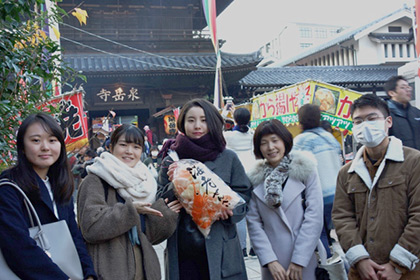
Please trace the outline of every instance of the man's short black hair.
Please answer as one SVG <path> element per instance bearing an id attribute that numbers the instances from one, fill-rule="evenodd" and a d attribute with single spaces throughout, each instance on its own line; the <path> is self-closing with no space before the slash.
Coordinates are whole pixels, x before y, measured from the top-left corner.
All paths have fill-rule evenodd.
<path id="1" fill-rule="evenodd" d="M 354 101 L 351 107 L 351 115 L 353 118 L 354 110 L 369 106 L 370 107 L 376 108 L 380 110 L 383 114 L 385 118 L 386 117 L 390 116 L 390 111 L 386 102 L 381 98 L 373 94 L 367 94 L 362 96 Z"/>
<path id="2" fill-rule="evenodd" d="M 388 79 L 384 86 L 384 89 L 388 96 L 390 96 L 389 93 L 389 91 L 395 91 L 397 86 L 398 81 L 402 80 L 407 81 L 403 76 L 399 75 L 397 76 L 393 76 Z"/>

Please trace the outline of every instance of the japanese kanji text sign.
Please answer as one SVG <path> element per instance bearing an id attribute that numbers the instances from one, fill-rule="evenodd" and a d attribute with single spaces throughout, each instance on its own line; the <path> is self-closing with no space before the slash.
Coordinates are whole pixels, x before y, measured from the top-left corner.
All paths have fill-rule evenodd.
<path id="1" fill-rule="evenodd" d="M 319 105 L 322 112 L 322 119 L 330 122 L 332 126 L 344 130 L 351 131 L 352 127 L 350 112 L 350 108 L 354 101 L 361 96 L 361 93 L 329 84 L 310 80 L 257 96 L 252 99 L 252 108 L 251 127 L 255 128 L 259 124 L 265 120 L 276 118 L 280 120 L 283 124 L 287 125 L 298 124 L 297 110 L 303 105 L 309 103 Z"/>

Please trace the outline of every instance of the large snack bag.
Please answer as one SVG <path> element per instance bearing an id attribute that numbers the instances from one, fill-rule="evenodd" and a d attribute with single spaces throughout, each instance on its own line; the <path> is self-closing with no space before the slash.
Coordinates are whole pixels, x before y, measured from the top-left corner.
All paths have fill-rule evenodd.
<path id="1" fill-rule="evenodd" d="M 239 205 L 246 202 L 235 192 L 219 177 L 202 163 L 192 159 L 183 159 L 177 162 L 177 166 L 174 172 L 173 177 L 174 191 L 179 200 L 182 205 L 191 216 L 201 233 L 207 238 L 212 224 L 219 216 L 223 209 L 228 209 L 232 210 Z"/>

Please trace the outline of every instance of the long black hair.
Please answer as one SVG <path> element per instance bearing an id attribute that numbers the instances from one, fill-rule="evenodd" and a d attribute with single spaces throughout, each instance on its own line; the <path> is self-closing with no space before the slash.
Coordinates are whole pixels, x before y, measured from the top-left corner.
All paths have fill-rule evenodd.
<path id="1" fill-rule="evenodd" d="M 56 162 L 51 166 L 49 168 L 47 175 L 50 181 L 54 198 L 59 203 L 65 203 L 69 202 L 74 190 L 74 182 L 67 159 L 65 143 L 62 129 L 54 118 L 44 113 L 36 113 L 28 116 L 22 123 L 18 130 L 17 137 L 17 164 L 7 171 L 11 179 L 16 182 L 31 199 L 39 199 L 39 187 L 37 181 L 37 175 L 32 166 L 25 155 L 24 148 L 24 137 L 28 128 L 35 123 L 40 123 L 46 132 L 56 137 L 61 144 L 60 155 Z"/>
<path id="2" fill-rule="evenodd" d="M 226 144 L 226 141 L 223 135 L 223 128 L 224 122 L 223 118 L 218 111 L 215 106 L 208 101 L 204 99 L 194 99 L 186 103 L 184 106 L 183 106 L 177 121 L 177 126 L 180 131 L 185 134 L 185 118 L 188 111 L 193 107 L 199 107 L 203 109 L 206 119 L 207 126 L 210 137 L 213 142 L 216 143 L 222 144 L 223 148 Z"/>

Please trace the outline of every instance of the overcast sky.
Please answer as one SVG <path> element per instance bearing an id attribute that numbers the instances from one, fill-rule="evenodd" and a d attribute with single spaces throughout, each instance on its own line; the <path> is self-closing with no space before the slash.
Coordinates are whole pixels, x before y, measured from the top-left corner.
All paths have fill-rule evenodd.
<path id="1" fill-rule="evenodd" d="M 324 24 L 340 25 L 353 27 L 365 24 L 390 13 L 402 7 L 404 3 L 410 6 L 414 5 L 414 0 L 299 0 L 295 1 L 285 0 L 234 0 L 232 4 L 219 16 L 217 21 L 218 37 L 227 41 L 221 50 L 226 52 L 241 53 L 251 52 L 257 50 L 282 30 L 283 26 L 288 22 L 302 22 Z"/>

